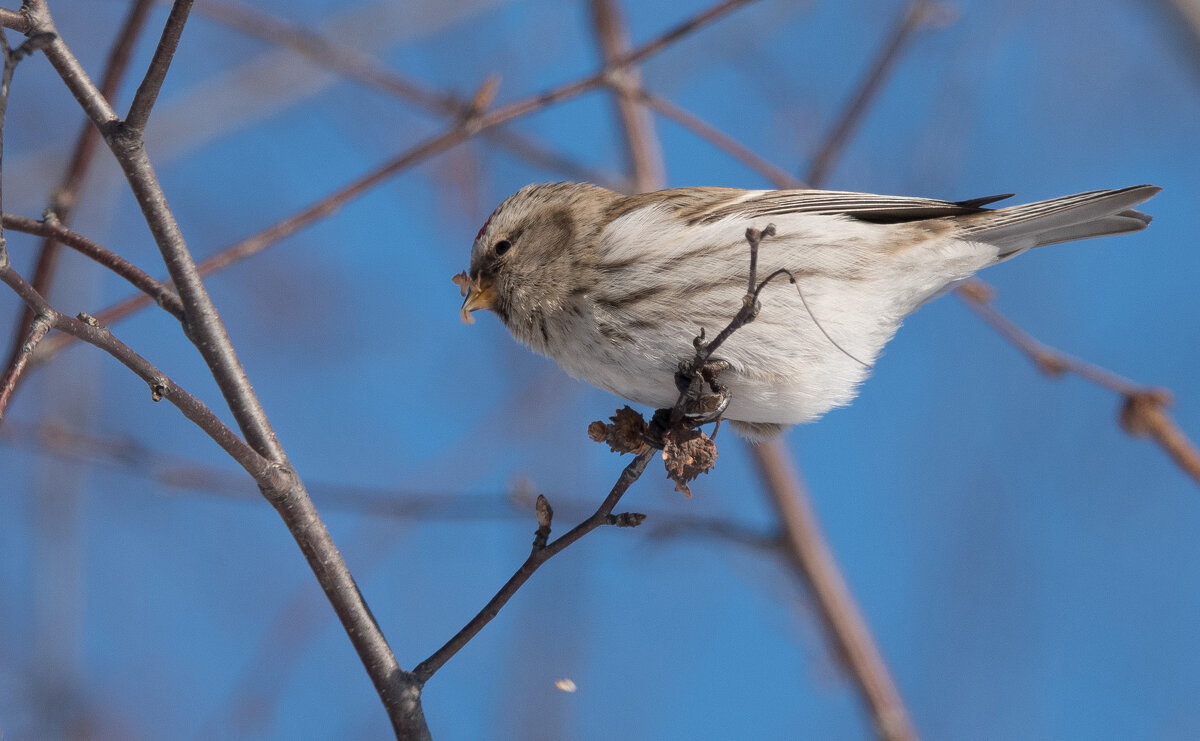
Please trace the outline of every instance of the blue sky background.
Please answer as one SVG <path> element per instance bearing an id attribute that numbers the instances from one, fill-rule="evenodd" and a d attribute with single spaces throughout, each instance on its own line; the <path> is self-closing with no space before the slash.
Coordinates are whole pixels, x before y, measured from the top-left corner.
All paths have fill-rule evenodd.
<path id="1" fill-rule="evenodd" d="M 1151 444 L 1121 432 L 1114 395 L 1073 377 L 1050 381 L 951 296 L 908 320 L 853 406 L 787 435 L 829 540 L 924 739 L 1170 739 L 1200 737 L 1200 489 Z M 465 266 L 471 238 L 496 203 L 524 183 L 561 178 L 478 139 L 388 181 L 321 222 L 208 283 L 254 384 L 404 667 L 426 658 L 476 612 L 527 555 L 534 517 L 512 506 L 514 490 L 548 493 L 560 533 L 601 499 L 625 462 L 586 439 L 586 425 L 621 405 L 517 345 L 492 316 L 464 327 L 450 276 Z M 215 446 L 115 361 L 79 346 L 30 376 L 0 429 L 0 730 L 6 738 L 381 738 L 388 724 L 363 670 L 281 521 Z M 941 26 L 919 33 L 826 184 L 833 188 L 963 199 L 1014 190 L 1024 200 L 1147 182 L 1165 187 L 1145 208 L 1156 220 L 1145 233 L 1044 249 L 988 271 L 1000 308 L 1039 339 L 1143 383 L 1171 388 L 1181 428 L 1200 437 L 1200 216 L 1200 43 L 1164 2 L 955 1 Z M 428 684 L 424 706 L 436 739 L 871 739 L 856 696 L 821 634 L 808 595 L 774 554 L 698 534 L 666 534 L 672 523 L 717 517 L 766 534 L 773 518 L 743 444 L 724 438 L 717 467 L 684 500 L 653 465 L 622 505 L 652 515 L 639 530 L 599 530 L 547 564 L 489 627 Z M 194 14 L 147 134 L 149 150 L 193 252 L 202 258 L 300 209 L 445 126 L 438 118 Z M 687 38 L 644 64 L 646 86 L 709 121 L 781 167 L 801 176 L 905 5 L 893 0 L 759 1 Z M 500 74 L 499 104 L 593 71 L 598 59 L 586 2 L 271 0 L 256 6 L 320 30 L 432 88 L 468 95 L 490 74 Z M 4 210 L 38 216 L 83 119 L 41 56 L 18 69 L 5 132 Z M 626 156 L 609 98 L 596 92 L 519 120 L 512 128 L 603 173 L 620 174 Z M 74 226 L 158 275 L 158 254 L 117 170 L 102 151 Z M 112 329 L 216 409 L 220 394 L 170 317 L 148 311 Z M 768 186 L 765 179 L 672 123 L 657 119 L 670 185 Z M 61 32 L 94 77 L 127 4 L 113 0 L 51 0 Z M 122 280 L 67 254 L 52 299 L 64 312 L 95 311 L 129 293 Z M 126 444 L 125 464 L 32 441 L 38 421 Z M 705 3 L 624 2 L 635 44 L 704 8 Z M 166 12 L 155 11 L 117 106 L 126 108 Z M 184 465 L 228 473 L 191 488 L 162 482 Z M 36 243 L 9 233 L 13 264 L 28 272 Z M 388 513 L 414 501 L 434 504 L 422 517 Z M 16 299 L 1 293 L 0 316 L 15 316 Z M 558 677 L 574 679 L 578 693 L 555 690 Z"/>

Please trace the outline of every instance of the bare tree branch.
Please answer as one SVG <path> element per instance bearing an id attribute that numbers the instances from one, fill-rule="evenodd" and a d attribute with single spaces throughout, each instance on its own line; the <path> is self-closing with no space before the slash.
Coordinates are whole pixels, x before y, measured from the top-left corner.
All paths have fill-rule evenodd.
<path id="1" fill-rule="evenodd" d="M 122 125 L 109 104 L 90 80 L 63 40 L 59 36 L 43 0 L 29 0 L 27 5 L 38 32 L 55 34 L 55 38 L 44 49 L 47 57 L 96 125 L 102 132 L 122 169 L 155 239 L 185 308 L 187 330 L 203 356 L 247 439 L 256 450 L 281 463 L 286 459 L 247 378 L 187 248 L 185 241 L 142 145 L 140 131 Z M 151 66 L 164 67 L 170 63 L 169 54 L 156 54 Z"/>
<path id="2" fill-rule="evenodd" d="M 653 128 L 653 119 L 639 103 L 636 93 L 641 84 L 640 72 L 631 65 L 613 68 L 606 83 L 615 93 L 617 112 L 627 141 L 631 167 L 634 177 L 634 187 L 637 192 L 647 192 L 665 187 L 666 178 L 661 147 Z M 591 4 L 594 29 L 599 41 L 606 68 L 629 52 L 629 36 L 616 0 L 592 0 Z"/>
<path id="3" fill-rule="evenodd" d="M 121 167 L 157 243 L 185 309 L 185 329 L 206 362 L 251 448 L 271 461 L 271 470 L 280 474 L 278 485 L 261 490 L 284 520 L 342 622 L 381 699 L 398 736 L 417 739 L 430 737 L 420 704 L 420 684 L 401 669 L 299 478 L 295 475 L 248 380 L 184 240 L 144 148 L 140 131 L 118 122 L 111 108 L 58 34 L 44 0 L 27 0 L 25 7 L 35 34 L 54 34 L 43 52 L 95 125 L 105 134 L 105 139 Z M 158 89 L 154 80 L 164 75 L 174 47 L 156 53 L 151 66 L 162 71 L 148 73 L 148 89 Z M 148 111 L 154 96 L 148 91 L 135 111 Z M 169 26 L 166 37 L 178 33 Z"/>
<path id="4" fill-rule="evenodd" d="M 734 10 L 756 0 L 723 0 L 668 30 L 634 50 L 614 60 L 597 73 L 499 107 L 480 120 L 479 129 L 485 129 L 503 123 L 550 105 L 573 97 L 604 84 L 614 70 L 641 62 L 663 50 L 671 44 Z"/>
<path id="5" fill-rule="evenodd" d="M 786 550 L 796 570 L 811 587 L 825 629 L 859 689 L 881 738 L 891 741 L 915 741 L 917 735 L 883 660 L 826 543 L 805 491 L 782 443 L 777 440 L 753 445 L 752 450 L 765 486 L 779 514 L 787 545 Z"/>
<path id="6" fill-rule="evenodd" d="M 0 380 L 0 421 L 3 418 L 19 380 L 36 346 L 42 341 L 51 325 L 51 317 L 43 312 L 38 312 L 28 325 L 23 342 L 18 343 Z M 29 39 L 15 50 L 11 49 L 6 33 L 0 28 L 0 50 L 2 66 L 0 70 L 0 163 L 2 163 L 4 126 L 14 72 L 17 64 L 35 48 L 44 45 L 48 40 L 44 35 Z M 0 228 L 0 270 L 10 269 L 7 247 L 2 228 Z"/>
<path id="7" fill-rule="evenodd" d="M 647 448 L 627 465 L 603 502 L 591 516 L 554 541 L 546 542 L 549 531 L 549 516 L 539 515 L 539 529 L 531 554 L 489 602 L 449 641 L 413 669 L 412 673 L 421 683 L 425 682 L 482 630 L 490 622 L 542 564 L 593 530 L 604 525 L 621 524 L 637 524 L 634 518 L 624 517 L 611 514 L 613 509 L 628 489 L 641 475 L 649 461 L 657 452 L 652 448 Z"/>

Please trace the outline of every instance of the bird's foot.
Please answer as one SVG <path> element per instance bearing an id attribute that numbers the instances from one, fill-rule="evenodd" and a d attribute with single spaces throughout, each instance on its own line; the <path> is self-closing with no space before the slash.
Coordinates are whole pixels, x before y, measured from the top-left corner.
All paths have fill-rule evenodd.
<path id="1" fill-rule="evenodd" d="M 719 382 L 718 375 L 730 367 L 729 362 L 719 359 L 707 359 L 696 369 L 692 361 L 682 363 L 675 375 L 676 386 L 683 396 L 682 409 L 684 416 L 694 427 L 719 420 L 731 401 L 731 394 L 728 388 Z"/>

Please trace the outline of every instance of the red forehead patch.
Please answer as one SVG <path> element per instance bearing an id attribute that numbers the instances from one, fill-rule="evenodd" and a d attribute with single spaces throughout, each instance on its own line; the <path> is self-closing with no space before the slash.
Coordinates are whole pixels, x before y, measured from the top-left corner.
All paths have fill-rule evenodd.
<path id="1" fill-rule="evenodd" d="M 475 242 L 479 240 L 487 229 L 490 223 L 496 212 L 494 211 L 488 218 L 480 229 L 475 238 Z"/>

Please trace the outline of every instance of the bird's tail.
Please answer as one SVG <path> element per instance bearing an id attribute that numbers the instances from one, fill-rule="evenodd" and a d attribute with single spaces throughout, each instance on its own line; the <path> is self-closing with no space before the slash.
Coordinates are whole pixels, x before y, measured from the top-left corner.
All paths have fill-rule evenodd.
<path id="1" fill-rule="evenodd" d="M 1032 203 L 993 210 L 983 210 L 977 213 L 959 217 L 963 237 L 974 241 L 985 242 L 999 247 L 999 259 L 1006 259 L 1032 248 L 1063 242 L 1142 230 L 1150 223 L 1151 217 L 1130 207 L 1148 200 L 1162 189 L 1148 184 L 1115 190 L 1093 191 Z"/>

